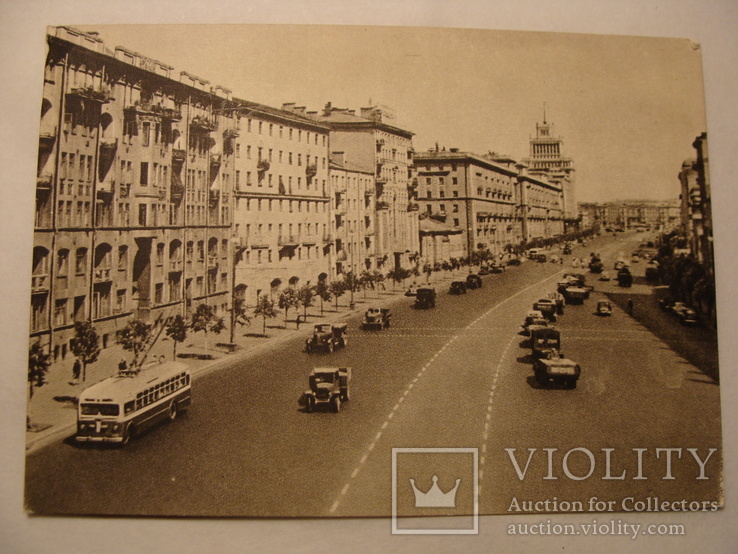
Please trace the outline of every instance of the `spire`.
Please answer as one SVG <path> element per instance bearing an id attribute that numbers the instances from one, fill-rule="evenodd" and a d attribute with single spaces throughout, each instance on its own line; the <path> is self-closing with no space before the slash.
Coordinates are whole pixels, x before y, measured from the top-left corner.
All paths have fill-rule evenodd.
<path id="1" fill-rule="evenodd" d="M 543 123 L 546 124 L 546 104 L 544 101 L 543 106 Z"/>

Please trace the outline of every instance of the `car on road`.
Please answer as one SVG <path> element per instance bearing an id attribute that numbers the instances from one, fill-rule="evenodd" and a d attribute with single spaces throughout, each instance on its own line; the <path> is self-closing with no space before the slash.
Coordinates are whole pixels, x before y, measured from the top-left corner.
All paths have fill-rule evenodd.
<path id="1" fill-rule="evenodd" d="M 511 258 L 507 261 L 507 265 L 512 266 L 517 266 L 521 265 L 521 262 L 519 258 L 515 257 L 512 258 Z"/>
<path id="2" fill-rule="evenodd" d="M 657 280 L 659 276 L 659 266 L 657 262 L 651 261 L 646 265 L 645 274 L 646 279 L 650 281 Z"/>
<path id="3" fill-rule="evenodd" d="M 481 266 L 480 267 L 478 273 L 481 276 L 485 276 L 490 274 L 490 271 L 488 267 L 489 266 L 483 265 Z"/>
<path id="4" fill-rule="evenodd" d="M 313 333 L 306 341 L 305 350 L 309 353 L 324 350 L 322 351 L 333 352 L 337 347 L 346 347 L 348 339 L 347 324 L 318 324 L 314 326 Z"/>
<path id="5" fill-rule="evenodd" d="M 466 281 L 453 281 L 450 286 L 449 293 L 452 294 L 458 295 L 462 294 L 466 294 L 467 290 L 467 286 Z"/>
<path id="6" fill-rule="evenodd" d="M 533 327 L 530 332 L 530 338 L 531 354 L 534 359 L 541 358 L 547 358 L 560 355 L 561 344 L 560 331 L 553 327 Z"/>
<path id="7" fill-rule="evenodd" d="M 418 309 L 422 309 L 435 308 L 436 304 L 436 290 L 431 287 L 420 287 L 417 291 L 414 307 Z"/>
<path id="8" fill-rule="evenodd" d="M 503 272 L 506 270 L 506 266 L 501 263 L 493 263 L 490 267 L 490 272 L 493 274 L 498 274 Z"/>
<path id="9" fill-rule="evenodd" d="M 414 283 L 410 285 L 405 293 L 405 296 L 414 296 L 417 294 L 418 284 Z"/>
<path id="10" fill-rule="evenodd" d="M 564 297 L 561 293 L 557 292 L 553 292 L 548 294 L 548 298 L 555 302 L 556 306 L 556 315 L 564 315 L 565 305 L 566 302 Z"/>
<path id="11" fill-rule="evenodd" d="M 309 377 L 309 389 L 302 394 L 299 403 L 305 407 L 306 412 L 311 413 L 321 406 L 329 406 L 331 410 L 336 413 L 340 411 L 342 403 L 350 400 L 351 367 L 340 368 L 334 367 L 319 367 L 313 369 Z"/>
<path id="12" fill-rule="evenodd" d="M 608 316 L 612 315 L 612 306 L 610 301 L 603 300 L 599 300 L 596 309 L 595 314 L 601 316 Z"/>
<path id="13" fill-rule="evenodd" d="M 533 368 L 535 377 L 539 384 L 543 386 L 550 384 L 557 384 L 565 386 L 568 388 L 575 388 L 578 380 L 581 374 L 581 367 L 575 362 L 569 359 L 558 356 L 554 356 L 547 358 L 539 358 L 534 361 Z"/>
<path id="14" fill-rule="evenodd" d="M 618 271 L 617 279 L 619 287 L 631 287 L 633 283 L 633 277 L 626 265 L 625 266 Z"/>
<path id="15" fill-rule="evenodd" d="M 480 276 L 472 273 L 467 276 L 466 279 L 467 289 L 476 289 L 482 287 L 482 280 Z"/>
<path id="16" fill-rule="evenodd" d="M 563 294 L 563 295 L 566 300 L 567 304 L 583 304 L 585 300 L 589 297 L 589 290 L 585 288 L 580 286 L 573 285 L 565 288 Z"/>
<path id="17" fill-rule="evenodd" d="M 685 303 L 683 302 L 675 302 L 671 308 L 672 313 L 676 315 L 681 324 L 686 325 L 697 325 L 698 321 L 696 312 Z"/>
<path id="18" fill-rule="evenodd" d="M 549 298 L 542 298 L 533 303 L 533 310 L 539 311 L 547 320 L 552 321 L 556 321 L 557 306 L 556 301 Z"/>
<path id="19" fill-rule="evenodd" d="M 361 326 L 365 330 L 382 330 L 390 327 L 390 322 L 392 314 L 391 309 L 385 308 L 372 307 L 366 310 Z"/>
<path id="20" fill-rule="evenodd" d="M 521 335 L 529 336 L 532 329 L 540 327 L 549 327 L 549 322 L 543 315 L 540 311 L 536 310 L 532 310 L 527 313 L 524 321 L 522 325 Z"/>

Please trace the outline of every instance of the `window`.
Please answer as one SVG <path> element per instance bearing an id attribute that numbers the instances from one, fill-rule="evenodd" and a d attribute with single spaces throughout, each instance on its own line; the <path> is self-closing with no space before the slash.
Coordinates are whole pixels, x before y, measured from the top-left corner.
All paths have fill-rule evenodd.
<path id="1" fill-rule="evenodd" d="M 459 226 L 459 220 L 458 218 L 454 218 L 454 226 Z"/>
<path id="2" fill-rule="evenodd" d="M 162 242 L 157 244 L 156 253 L 156 261 L 157 265 L 163 265 L 164 257 L 164 252 L 165 246 Z"/>
<path id="3" fill-rule="evenodd" d="M 149 166 L 148 162 L 141 162 L 140 167 L 140 184 L 146 186 L 144 185 L 148 185 L 148 166 Z"/>
<path id="4" fill-rule="evenodd" d="M 87 248 L 80 248 L 76 250 L 75 269 L 75 273 L 78 275 L 84 275 L 86 271 L 87 265 Z"/>
<path id="5" fill-rule="evenodd" d="M 68 273 L 69 250 L 63 249 L 59 251 L 57 257 L 57 271 L 58 277 L 66 277 Z"/>
<path id="6" fill-rule="evenodd" d="M 453 191 L 452 194 L 454 198 L 456 198 L 460 195 L 458 195 L 458 191 Z"/>
<path id="7" fill-rule="evenodd" d="M 118 247 L 118 268 L 120 271 L 124 271 L 127 269 L 128 259 L 128 247 L 125 245 L 123 245 Z"/>
<path id="8" fill-rule="evenodd" d="M 142 125 L 142 145 L 145 146 L 149 146 L 150 142 L 150 136 L 151 126 L 150 122 L 144 122 Z"/>
<path id="9" fill-rule="evenodd" d="M 156 283 L 155 285 L 155 289 L 154 302 L 157 304 L 161 304 L 163 301 L 163 283 Z"/>
<path id="10" fill-rule="evenodd" d="M 452 183 L 453 185 L 457 185 L 458 183 L 458 179 L 457 177 L 453 177 L 452 179 Z"/>
<path id="11" fill-rule="evenodd" d="M 145 204 L 141 204 L 140 206 L 139 204 L 138 220 L 138 224 L 141 226 L 146 226 L 147 222 L 147 205 Z"/>
<path id="12" fill-rule="evenodd" d="M 55 303 L 54 320 L 54 325 L 65 325 L 67 322 L 67 299 L 66 298 L 62 299 L 57 299 Z"/>

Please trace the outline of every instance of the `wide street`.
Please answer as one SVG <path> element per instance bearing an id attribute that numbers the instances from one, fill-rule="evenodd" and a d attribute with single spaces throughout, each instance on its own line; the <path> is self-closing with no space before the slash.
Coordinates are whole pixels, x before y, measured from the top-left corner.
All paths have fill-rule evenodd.
<path id="1" fill-rule="evenodd" d="M 706 480 L 696 479 L 700 471 L 688 447 L 704 459 L 710 448 L 720 448 L 719 387 L 618 307 L 608 319 L 593 315 L 595 303 L 618 286 L 586 277 L 595 290 L 583 306 L 569 306 L 559 320 L 564 355 L 580 363 L 583 372 L 576 389 L 542 388 L 535 383 L 518 328 L 534 301 L 554 290 L 557 279 L 572 265 L 528 263 L 485 278 L 483 288 L 457 297 L 440 290 L 436 309 L 414 310 L 408 297 L 394 304 L 392 328 L 376 332 L 361 331 L 358 315 L 349 319 L 349 345 L 332 353 L 306 354 L 299 338 L 194 381 L 191 410 L 175 422 L 159 426 L 123 448 L 80 448 L 69 438 L 27 456 L 27 508 L 34 512 L 48 514 L 105 514 L 235 516 L 390 516 L 392 447 L 477 448 L 479 453 L 480 513 L 507 513 L 513 497 L 519 500 L 616 500 L 618 510 L 623 498 L 687 501 L 720 500 L 720 451 L 705 463 Z M 305 413 L 297 403 L 314 366 L 352 366 L 351 400 L 338 412 Z M 594 250 L 602 253 L 608 271 L 620 252 L 630 252 L 643 237 L 635 232 L 618 238 L 604 237 L 574 251 L 581 259 Z M 597 463 L 590 478 L 578 480 L 566 476 L 561 463 L 566 452 L 576 448 L 591 450 Z M 582 450 L 571 453 L 568 467 L 575 476 L 586 475 L 590 464 Z M 506 449 L 514 448 L 521 470 L 534 450 L 524 480 L 519 478 Z M 603 449 L 612 449 L 610 475 L 625 478 L 607 480 Z M 663 448 L 681 448 L 672 458 L 669 480 Z M 555 448 L 550 480 L 545 449 Z M 444 491 L 450 488 L 441 466 L 439 484 Z M 428 490 L 430 477 L 423 476 L 417 487 Z M 640 476 L 635 449 L 643 449 Z M 634 273 L 642 272 L 644 263 L 634 266 Z"/>

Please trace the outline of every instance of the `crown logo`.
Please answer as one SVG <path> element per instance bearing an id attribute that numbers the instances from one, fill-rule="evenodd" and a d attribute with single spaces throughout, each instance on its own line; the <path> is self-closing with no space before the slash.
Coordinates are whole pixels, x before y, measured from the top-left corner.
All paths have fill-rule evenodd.
<path id="1" fill-rule="evenodd" d="M 434 483 L 429 490 L 425 493 L 419 490 L 415 485 L 415 480 L 411 478 L 410 482 L 415 495 L 415 508 L 455 508 L 456 494 L 461 478 L 457 479 L 454 487 L 446 493 L 442 492 L 437 484 L 438 478 L 435 474 L 432 479 Z"/>

